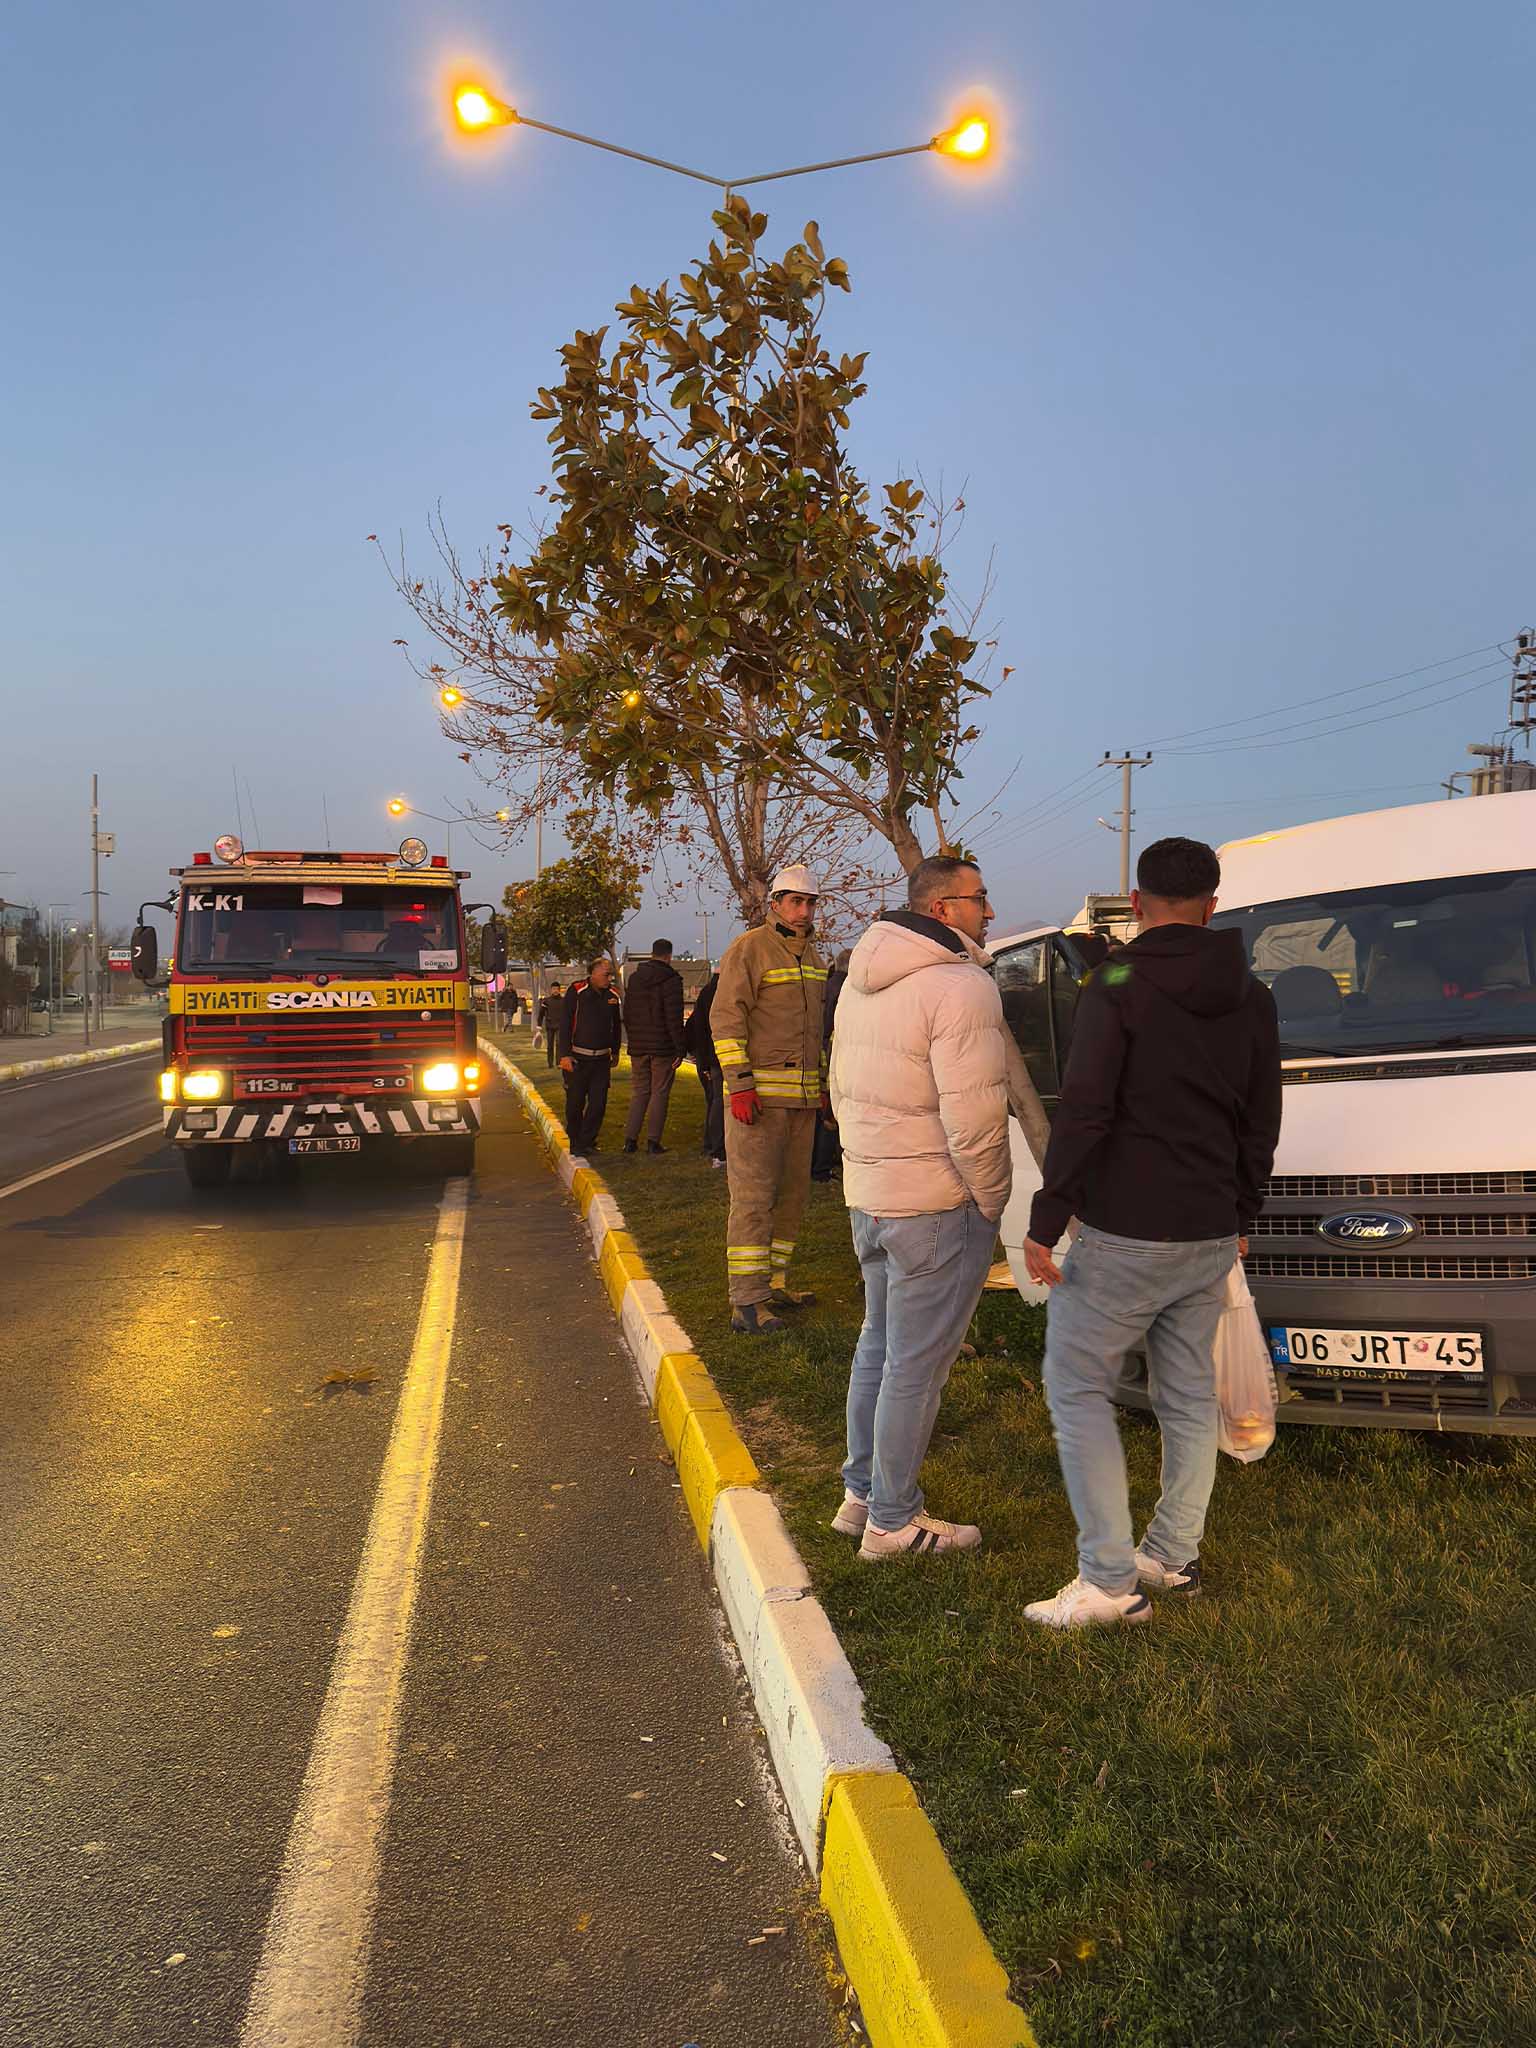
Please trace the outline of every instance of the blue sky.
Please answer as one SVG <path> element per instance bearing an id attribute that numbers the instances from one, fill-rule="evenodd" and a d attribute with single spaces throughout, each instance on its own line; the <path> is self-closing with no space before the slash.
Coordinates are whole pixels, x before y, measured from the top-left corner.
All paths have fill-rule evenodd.
<path id="1" fill-rule="evenodd" d="M 249 787 L 266 844 L 313 843 L 326 798 L 336 844 L 392 844 L 381 805 L 397 789 L 434 811 L 477 794 L 392 641 L 412 629 L 364 536 L 406 536 L 418 553 L 435 504 L 465 546 L 526 515 L 545 468 L 526 404 L 574 327 L 599 324 L 630 284 L 677 274 L 708 230 L 704 189 L 523 130 L 469 156 L 446 145 L 437 91 L 456 59 L 477 59 L 530 114 L 726 172 L 923 138 L 981 85 L 995 97 L 1007 151 L 984 182 L 922 157 L 762 192 L 787 241 L 812 214 L 854 275 L 833 339 L 871 352 L 855 456 L 876 480 L 913 468 L 966 492 L 956 585 L 995 580 L 989 615 L 1013 675 L 990 706 L 970 785 L 979 801 L 1019 764 L 983 844 L 1003 927 L 1062 912 L 1116 875 L 1107 786 L 1067 787 L 1102 755 L 1308 699 L 1379 717 L 1395 692 L 1332 693 L 1496 642 L 1535 620 L 1529 125 L 1519 100 L 1536 60 L 1536 16 L 1517 0 L 1235 4 L 1086 0 L 1044 6 L 591 1 L 583 9 L 264 0 L 240 10 L 172 1 L 13 0 L 0 33 L 0 252 L 8 311 L 0 332 L 0 677 L 0 893 L 63 902 L 85 887 L 88 776 L 101 772 L 112 923 L 233 820 L 232 763 Z M 1437 669 L 1400 718 L 1282 746 L 1158 756 L 1137 782 L 1140 836 L 1182 829 L 1215 839 L 1332 812 L 1421 799 L 1503 720 L 1508 673 L 1487 653 Z M 477 894 L 527 870 L 525 854 L 474 851 Z M 697 921 L 680 910 L 665 918 L 685 946 Z"/>

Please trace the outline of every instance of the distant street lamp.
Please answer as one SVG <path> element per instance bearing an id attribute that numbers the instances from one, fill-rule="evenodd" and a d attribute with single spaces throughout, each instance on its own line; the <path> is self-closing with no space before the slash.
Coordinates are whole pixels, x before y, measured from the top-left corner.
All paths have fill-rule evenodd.
<path id="1" fill-rule="evenodd" d="M 990 123 L 978 113 L 967 114 L 956 124 L 920 143 L 737 177 L 725 177 L 703 172 L 598 138 L 534 119 L 508 105 L 479 82 L 465 81 L 453 93 L 454 118 L 462 132 L 482 135 L 496 128 L 515 125 L 530 128 L 628 158 L 716 188 L 727 194 L 747 186 L 824 171 L 920 154 L 935 153 L 974 162 L 988 153 L 992 140 Z"/>

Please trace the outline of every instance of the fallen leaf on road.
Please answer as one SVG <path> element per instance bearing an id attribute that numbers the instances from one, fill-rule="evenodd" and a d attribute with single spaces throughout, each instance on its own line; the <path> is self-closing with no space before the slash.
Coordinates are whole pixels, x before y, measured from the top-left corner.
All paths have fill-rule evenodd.
<path id="1" fill-rule="evenodd" d="M 241 1632 L 240 1626 L 232 1625 L 222 1625 L 212 1630 L 211 1633 L 214 1639 L 228 1639 L 238 1636 Z"/>

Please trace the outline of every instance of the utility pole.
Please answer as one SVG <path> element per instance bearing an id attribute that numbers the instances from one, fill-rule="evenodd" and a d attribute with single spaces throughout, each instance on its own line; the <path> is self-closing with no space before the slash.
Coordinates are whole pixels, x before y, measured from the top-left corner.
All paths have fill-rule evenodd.
<path id="1" fill-rule="evenodd" d="M 96 996 L 98 936 L 99 932 L 99 809 L 98 776 L 93 772 L 91 799 L 91 888 L 92 908 L 91 929 L 87 951 L 87 976 L 83 1008 L 84 1046 L 89 1049 L 92 1043 L 92 1025 Z"/>
<path id="2" fill-rule="evenodd" d="M 1122 793 L 1120 839 L 1120 895 L 1129 896 L 1131 884 L 1131 866 L 1130 861 L 1132 806 L 1132 773 L 1134 769 L 1150 765 L 1153 757 L 1149 754 L 1140 757 L 1127 754 L 1112 758 L 1106 750 L 1100 766 L 1121 768 L 1122 774 Z"/>

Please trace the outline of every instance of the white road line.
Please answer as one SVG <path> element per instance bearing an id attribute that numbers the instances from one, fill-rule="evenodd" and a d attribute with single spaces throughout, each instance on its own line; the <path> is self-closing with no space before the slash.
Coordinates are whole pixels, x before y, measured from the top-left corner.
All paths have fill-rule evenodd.
<path id="1" fill-rule="evenodd" d="M 0 1188 L 0 1200 L 151 1135 L 158 1135 L 164 1126 L 158 1121 L 125 1136 L 93 1148 L 51 1167 L 41 1170 Z"/>
<path id="2" fill-rule="evenodd" d="M 382 1839 L 388 1811 L 409 1636 L 431 1499 L 456 1311 L 469 1182 L 459 1177 L 446 1183 L 416 1333 L 367 1536 L 295 1818 L 241 2037 L 241 2048 L 351 2048 L 359 2036 Z"/>
<path id="3" fill-rule="evenodd" d="M 81 1072 L 90 1072 L 91 1068 L 66 1068 L 29 1080 L 11 1083 L 0 1083 L 0 1101 L 18 1093 L 60 1082 L 68 1082 L 77 1078 Z M 119 1061 L 98 1063 L 100 1067 L 111 1070 L 117 1067 L 129 1068 L 156 1055 L 146 1052 L 125 1057 Z"/>

